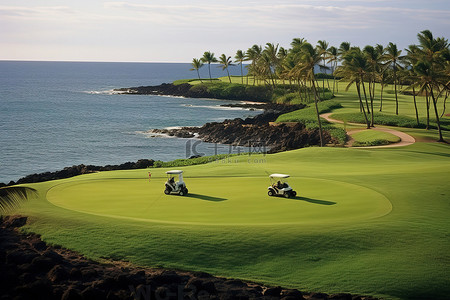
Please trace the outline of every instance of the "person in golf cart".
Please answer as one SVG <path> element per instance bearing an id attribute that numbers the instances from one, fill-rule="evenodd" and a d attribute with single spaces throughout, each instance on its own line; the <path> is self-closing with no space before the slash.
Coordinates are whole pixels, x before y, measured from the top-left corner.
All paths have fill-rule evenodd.
<path id="1" fill-rule="evenodd" d="M 282 196 L 287 198 L 291 197 L 295 197 L 297 194 L 289 185 L 286 180 L 291 176 L 284 174 L 280 174 L 274 173 L 276 174 L 272 174 L 268 177 L 270 178 L 272 184 L 268 188 L 268 195 L 271 196 Z"/>
<path id="2" fill-rule="evenodd" d="M 173 194 L 177 194 L 181 196 L 187 195 L 188 191 L 188 190 L 184 181 L 183 180 L 182 170 L 172 170 L 166 172 L 168 179 L 165 184 L 165 188 L 164 192 L 166 195 Z M 178 176 L 178 181 L 175 182 L 175 176 Z"/>

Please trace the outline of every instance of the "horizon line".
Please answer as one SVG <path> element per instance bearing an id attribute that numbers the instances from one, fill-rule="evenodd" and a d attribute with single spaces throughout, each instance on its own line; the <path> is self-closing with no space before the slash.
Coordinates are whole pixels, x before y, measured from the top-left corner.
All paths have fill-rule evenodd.
<path id="1" fill-rule="evenodd" d="M 70 62 L 91 63 L 185 63 L 189 64 L 192 62 L 174 61 L 112 61 L 90 60 L 56 60 L 34 59 L 0 59 L 0 62 Z"/>

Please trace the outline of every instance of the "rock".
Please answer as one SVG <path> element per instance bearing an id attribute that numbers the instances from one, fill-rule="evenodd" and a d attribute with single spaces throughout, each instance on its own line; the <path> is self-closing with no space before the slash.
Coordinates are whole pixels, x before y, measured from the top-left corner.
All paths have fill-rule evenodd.
<path id="1" fill-rule="evenodd" d="M 78 279 L 82 277 L 82 275 L 81 271 L 77 268 L 72 268 L 69 273 L 69 277 L 73 280 L 74 280 Z"/>
<path id="2" fill-rule="evenodd" d="M 83 278 L 84 279 L 88 279 L 97 276 L 97 272 L 94 268 L 90 267 L 84 267 L 80 269 L 81 273 L 81 274 Z"/>
<path id="3" fill-rule="evenodd" d="M 27 263 L 31 263 L 35 258 L 39 256 L 40 255 L 36 252 L 32 250 L 22 249 L 17 249 L 12 251 L 6 255 L 6 261 L 9 263 L 16 264 L 14 265 L 19 265 Z"/>
<path id="4" fill-rule="evenodd" d="M 8 228 L 14 228 L 21 227 L 25 225 L 27 220 L 27 217 L 19 216 L 6 216 L 3 221 L 3 225 Z"/>
<path id="5" fill-rule="evenodd" d="M 279 297 L 281 293 L 282 290 L 281 287 L 274 287 L 272 288 L 267 288 L 263 293 L 264 296 L 268 296 Z"/>
<path id="6" fill-rule="evenodd" d="M 55 263 L 59 263 L 63 261 L 63 257 L 59 254 L 52 250 L 47 250 L 42 254 L 43 256 L 48 258 L 55 262 Z"/>
<path id="7" fill-rule="evenodd" d="M 32 262 L 31 261 L 30 269 L 35 272 L 47 272 L 54 267 L 55 263 L 53 260 L 47 257 L 41 256 L 37 256 L 39 257 L 34 258 Z"/>
<path id="8" fill-rule="evenodd" d="M 102 291 L 99 289 L 93 287 L 89 287 L 87 288 L 81 292 L 81 297 L 82 295 L 83 300 L 106 300 L 106 294 Z"/>
<path id="9" fill-rule="evenodd" d="M 310 298 L 308 299 L 315 300 L 328 300 L 328 294 L 324 293 L 312 293 L 311 295 L 310 293 Z"/>
<path id="10" fill-rule="evenodd" d="M 83 299 L 79 291 L 73 288 L 70 288 L 64 292 L 61 298 L 61 300 L 83 300 Z"/>
<path id="11" fill-rule="evenodd" d="M 47 249 L 47 246 L 45 242 L 41 241 L 36 241 L 31 244 L 33 248 L 39 251 L 43 251 L 43 250 Z"/>
<path id="12" fill-rule="evenodd" d="M 169 284 L 180 284 L 182 281 L 182 277 L 175 272 L 173 271 L 163 271 L 161 274 L 152 276 L 152 280 L 155 281 L 158 285 Z"/>
<path id="13" fill-rule="evenodd" d="M 55 283 L 63 281 L 68 279 L 69 277 L 69 273 L 65 268 L 60 265 L 56 265 L 48 272 L 47 277 L 51 282 Z"/>
<path id="14" fill-rule="evenodd" d="M 227 285 L 228 285 L 236 287 L 244 287 L 248 285 L 241 280 L 237 279 L 230 279 L 223 282 Z"/>
<path id="15" fill-rule="evenodd" d="M 299 300 L 304 299 L 303 294 L 303 293 L 296 289 L 285 289 L 287 290 L 283 290 L 281 294 L 282 297 L 291 299 L 295 299 Z"/>

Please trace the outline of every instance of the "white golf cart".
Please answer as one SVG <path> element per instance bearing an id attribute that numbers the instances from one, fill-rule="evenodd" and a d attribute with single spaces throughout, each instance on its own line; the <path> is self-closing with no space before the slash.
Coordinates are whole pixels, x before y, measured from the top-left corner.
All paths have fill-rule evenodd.
<path id="1" fill-rule="evenodd" d="M 177 194 L 181 196 L 187 195 L 188 191 L 188 190 L 184 181 L 183 180 L 182 170 L 172 170 L 166 172 L 167 176 L 167 180 L 165 184 L 165 188 L 164 192 L 166 195 L 173 194 Z M 178 180 L 176 181 L 175 177 L 177 177 L 178 175 Z"/>
<path id="2" fill-rule="evenodd" d="M 269 177 L 271 182 L 271 186 L 268 187 L 268 195 L 271 196 L 282 196 L 286 198 L 293 197 L 295 197 L 297 194 L 289 185 L 287 182 L 287 178 L 291 177 L 290 176 L 285 174 L 271 174 Z"/>

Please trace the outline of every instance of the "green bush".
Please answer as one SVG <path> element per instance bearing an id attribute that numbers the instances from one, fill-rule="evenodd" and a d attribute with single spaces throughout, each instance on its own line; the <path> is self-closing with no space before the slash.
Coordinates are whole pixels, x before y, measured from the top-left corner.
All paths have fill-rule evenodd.
<path id="1" fill-rule="evenodd" d="M 177 159 L 172 161 L 164 162 L 159 160 L 154 162 L 153 167 L 151 168 L 156 168 L 177 167 L 195 165 L 204 164 L 228 158 L 233 156 L 237 156 L 239 154 L 220 154 L 216 155 L 210 156 L 205 156 L 197 158 L 187 159 Z M 242 152 L 241 155 L 243 154 Z"/>

